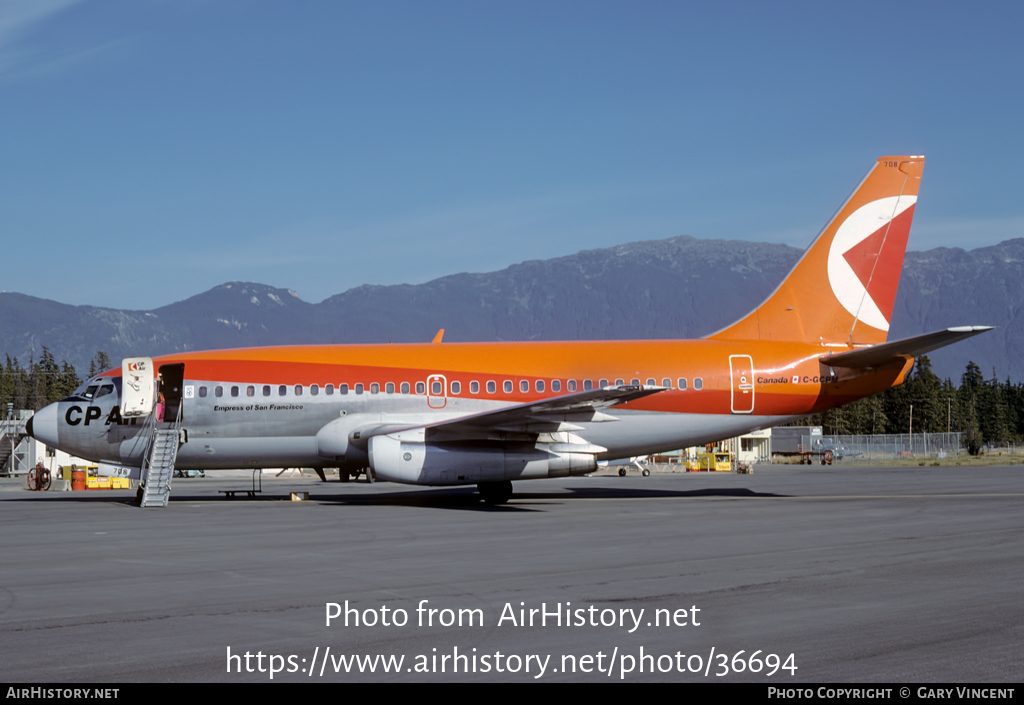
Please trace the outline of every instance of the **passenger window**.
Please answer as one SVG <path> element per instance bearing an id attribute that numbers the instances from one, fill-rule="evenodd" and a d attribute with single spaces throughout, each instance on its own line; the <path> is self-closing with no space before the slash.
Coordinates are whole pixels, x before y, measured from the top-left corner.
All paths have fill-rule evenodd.
<path id="1" fill-rule="evenodd" d="M 349 386 L 346 384 L 340 384 L 339 386 L 339 390 L 340 394 L 345 395 L 349 394 Z"/>
<path id="2" fill-rule="evenodd" d="M 380 387 L 378 383 L 371 383 L 370 388 L 371 395 L 372 394 L 378 394 L 380 390 Z"/>
<path id="3" fill-rule="evenodd" d="M 488 381 L 486 385 L 487 392 L 492 394 L 496 392 L 496 383 L 493 381 Z"/>
<path id="4" fill-rule="evenodd" d="M 697 390 L 701 390 L 703 385 L 702 380 L 702 378 L 698 377 L 694 379 L 694 389 Z"/>
<path id="5" fill-rule="evenodd" d="M 624 380 L 620 378 L 615 380 L 615 386 L 621 386 L 624 384 Z"/>
<path id="6" fill-rule="evenodd" d="M 453 394 L 460 394 L 461 390 L 461 383 L 458 381 L 453 381 L 450 386 L 451 392 Z"/>
<path id="7" fill-rule="evenodd" d="M 335 390 L 333 384 L 327 384 L 325 387 L 325 394 L 329 396 L 333 395 Z"/>
<path id="8" fill-rule="evenodd" d="M 232 386 L 230 389 L 230 395 L 233 397 L 238 397 L 239 395 L 239 387 L 237 386 Z"/>
<path id="9" fill-rule="evenodd" d="M 571 379 L 567 381 L 567 392 L 577 392 L 577 383 L 575 379 Z"/>
<path id="10" fill-rule="evenodd" d="M 199 391 L 199 396 L 200 398 L 204 398 L 206 397 L 208 392 L 207 387 L 203 386 L 200 386 Z"/>
<path id="11" fill-rule="evenodd" d="M 471 381 L 470 386 L 470 392 L 473 394 L 478 394 L 480 389 L 479 381 Z"/>
<path id="12" fill-rule="evenodd" d="M 588 391 L 592 390 L 593 386 L 592 381 L 589 379 L 585 379 L 583 382 L 584 391 Z"/>
<path id="13" fill-rule="evenodd" d="M 281 398 L 282 397 L 286 396 L 287 392 L 287 386 L 285 385 L 280 385 L 278 389 L 278 394 Z"/>
<path id="14" fill-rule="evenodd" d="M 537 380 L 535 384 L 535 388 L 536 392 L 541 393 L 545 392 L 545 382 L 542 380 Z"/>
<path id="15" fill-rule="evenodd" d="M 362 395 L 364 391 L 364 385 L 361 383 L 357 383 L 354 388 L 355 394 L 360 395 Z"/>
<path id="16" fill-rule="evenodd" d="M 410 391 L 410 384 L 407 382 L 402 382 L 401 385 L 400 389 L 402 394 L 408 394 Z"/>
<path id="17" fill-rule="evenodd" d="M 425 382 L 417 382 L 415 387 L 416 393 L 420 395 L 425 394 Z"/>
<path id="18" fill-rule="evenodd" d="M 506 380 L 503 384 L 503 388 L 505 393 L 511 393 L 513 390 L 513 384 L 511 380 Z"/>
<path id="19" fill-rule="evenodd" d="M 652 378 L 648 378 L 646 381 L 646 385 L 651 386 L 656 386 L 656 380 Z"/>
<path id="20" fill-rule="evenodd" d="M 263 396 L 268 398 L 271 394 L 271 386 L 269 385 L 264 385 L 262 391 Z"/>
<path id="21" fill-rule="evenodd" d="M 606 379 L 600 379 L 599 382 L 599 388 L 604 388 L 608 386 L 608 380 Z"/>
<path id="22" fill-rule="evenodd" d="M 310 394 L 313 396 L 317 396 L 319 393 L 319 385 L 315 384 L 314 384 L 310 386 Z"/>
<path id="23" fill-rule="evenodd" d="M 255 395 L 255 388 L 252 384 L 247 387 L 246 393 L 248 397 L 254 397 Z"/>
<path id="24" fill-rule="evenodd" d="M 303 385 L 295 385 L 294 390 L 295 396 L 301 396 L 303 393 Z"/>
<path id="25" fill-rule="evenodd" d="M 555 392 L 560 392 L 561 388 L 561 384 L 559 380 L 552 380 L 551 387 L 552 391 Z"/>
<path id="26" fill-rule="evenodd" d="M 527 393 L 529 390 L 529 382 L 526 380 L 521 380 L 520 385 L 520 391 L 523 393 Z"/>
<path id="27" fill-rule="evenodd" d="M 631 380 L 631 385 L 638 386 L 640 385 L 640 380 L 635 378 Z"/>
<path id="28" fill-rule="evenodd" d="M 222 397 L 223 395 L 223 389 L 220 385 L 215 388 L 215 396 L 218 397 Z"/>
<path id="29" fill-rule="evenodd" d="M 685 378 L 679 378 L 678 381 L 678 389 L 681 390 L 686 390 L 687 388 L 687 379 Z"/>
<path id="30" fill-rule="evenodd" d="M 387 394 L 394 394 L 395 390 L 395 386 L 394 383 L 386 383 L 385 390 Z"/>
<path id="31" fill-rule="evenodd" d="M 438 396 L 442 394 L 442 383 L 439 381 L 432 381 L 431 386 L 431 395 Z"/>
<path id="32" fill-rule="evenodd" d="M 662 386 L 667 388 L 671 388 L 672 387 L 671 380 L 668 378 L 664 378 L 662 381 Z"/>

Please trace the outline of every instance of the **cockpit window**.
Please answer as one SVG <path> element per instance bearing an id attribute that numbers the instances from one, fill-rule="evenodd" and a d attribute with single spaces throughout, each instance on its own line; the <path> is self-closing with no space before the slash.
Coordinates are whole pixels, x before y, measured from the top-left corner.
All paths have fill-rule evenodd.
<path id="1" fill-rule="evenodd" d="M 108 377 L 94 376 L 81 384 L 71 395 L 64 398 L 67 400 L 75 400 L 79 401 L 86 400 L 91 401 L 96 398 L 110 394 L 119 392 L 121 381 L 121 377 Z"/>

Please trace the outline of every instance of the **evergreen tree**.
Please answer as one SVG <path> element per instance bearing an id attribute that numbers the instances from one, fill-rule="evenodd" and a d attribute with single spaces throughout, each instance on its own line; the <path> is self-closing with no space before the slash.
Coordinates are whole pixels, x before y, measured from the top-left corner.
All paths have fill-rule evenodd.
<path id="1" fill-rule="evenodd" d="M 1008 411 L 1003 388 L 997 380 L 994 368 L 992 379 L 985 382 L 980 386 L 976 403 L 978 413 L 979 429 L 985 443 L 1002 442 L 1009 440 L 1010 434 L 1008 420 Z"/>
<path id="2" fill-rule="evenodd" d="M 62 359 L 61 370 L 56 383 L 53 386 L 53 395 L 50 401 L 57 401 L 72 394 L 81 383 L 73 365 Z"/>
<path id="3" fill-rule="evenodd" d="M 957 430 L 964 433 L 964 439 L 970 454 L 975 455 L 980 452 L 982 441 L 978 420 L 977 400 L 984 383 L 979 367 L 973 361 L 969 362 L 961 379 L 961 384 L 957 392 L 957 397 L 960 414 L 960 425 Z"/>
<path id="4" fill-rule="evenodd" d="M 105 351 L 98 351 L 90 362 L 90 377 L 99 374 L 112 368 L 113 366 L 109 357 Z"/>
<path id="5" fill-rule="evenodd" d="M 930 360 L 925 354 L 917 359 L 914 376 L 909 382 L 908 394 L 909 402 L 914 408 L 914 432 L 938 433 L 945 430 L 945 414 L 940 413 L 940 401 L 941 383 L 932 370 Z"/>

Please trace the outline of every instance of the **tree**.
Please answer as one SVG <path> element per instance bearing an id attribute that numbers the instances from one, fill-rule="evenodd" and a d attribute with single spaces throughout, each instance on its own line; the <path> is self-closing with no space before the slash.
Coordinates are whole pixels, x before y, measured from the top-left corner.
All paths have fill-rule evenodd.
<path id="1" fill-rule="evenodd" d="M 109 369 L 113 366 L 109 357 L 105 351 L 98 351 L 90 362 L 88 377 L 90 378 Z"/>

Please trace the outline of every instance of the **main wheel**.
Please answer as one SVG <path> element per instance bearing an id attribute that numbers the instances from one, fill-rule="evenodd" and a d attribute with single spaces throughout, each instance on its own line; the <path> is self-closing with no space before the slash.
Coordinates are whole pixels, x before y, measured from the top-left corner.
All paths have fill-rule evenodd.
<path id="1" fill-rule="evenodd" d="M 620 468 L 618 472 L 619 476 L 624 478 L 627 474 L 627 470 L 624 468 Z"/>
<path id="2" fill-rule="evenodd" d="M 513 489 L 511 481 L 499 481 L 497 482 L 483 482 L 478 484 L 478 491 L 481 498 L 485 503 L 495 505 L 507 503 L 513 493 Z"/>

